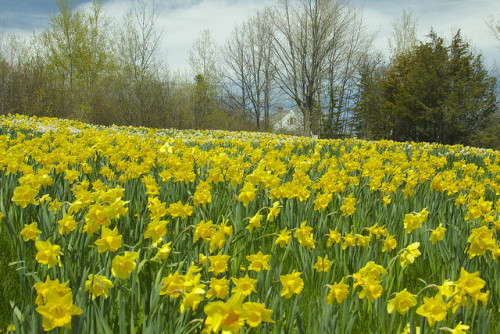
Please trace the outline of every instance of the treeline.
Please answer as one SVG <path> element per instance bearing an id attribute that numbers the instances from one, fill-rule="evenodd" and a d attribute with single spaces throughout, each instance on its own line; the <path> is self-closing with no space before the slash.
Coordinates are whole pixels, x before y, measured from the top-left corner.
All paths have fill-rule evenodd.
<path id="1" fill-rule="evenodd" d="M 197 75 L 197 81 L 184 76 L 171 74 L 160 58 L 159 51 L 161 33 L 158 29 L 155 9 L 144 2 L 137 3 L 118 27 L 105 15 L 101 1 L 94 0 L 90 7 L 77 9 L 70 1 L 57 0 L 58 12 L 51 17 L 49 27 L 43 32 L 26 41 L 15 35 L 3 35 L 0 52 L 0 110 L 3 114 L 16 113 L 38 116 L 49 116 L 81 120 L 90 123 L 108 125 L 112 124 L 142 126 L 162 128 L 216 128 L 232 130 L 245 129 L 254 130 L 253 124 L 238 111 L 229 109 L 222 90 L 207 84 L 202 74 Z M 194 54 L 193 62 L 200 61 Z"/>
<path id="2" fill-rule="evenodd" d="M 389 62 L 373 46 L 374 34 L 367 31 L 361 13 L 346 0 L 277 0 L 276 4 L 254 13 L 236 25 L 223 45 L 218 47 L 208 31 L 203 31 L 192 47 L 189 59 L 192 74 L 173 74 L 164 64 L 158 51 L 163 33 L 158 30 L 156 9 L 139 1 L 119 26 L 103 13 L 101 1 L 95 0 L 87 9 L 76 9 L 66 0 L 57 0 L 58 12 L 52 16 L 49 27 L 26 44 L 14 36 L 4 36 L 0 56 L 0 112 L 73 118 L 93 123 L 160 127 L 271 131 L 270 116 L 281 106 L 291 106 L 302 114 L 304 126 L 301 134 L 332 138 L 355 136 L 367 139 L 389 139 L 405 141 L 429 141 L 500 148 L 500 130 L 495 78 L 486 70 L 480 54 L 475 55 L 458 30 L 449 43 L 432 31 L 425 42 L 416 39 L 415 23 L 411 15 L 405 12 L 400 21 L 395 21 Z M 494 33 L 497 28 L 492 20 L 491 26 Z"/>

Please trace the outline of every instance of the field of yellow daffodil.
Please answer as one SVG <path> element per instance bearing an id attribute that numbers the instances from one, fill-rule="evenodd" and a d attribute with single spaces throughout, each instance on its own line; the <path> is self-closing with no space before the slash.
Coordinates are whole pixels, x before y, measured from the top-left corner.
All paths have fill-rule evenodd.
<path id="1" fill-rule="evenodd" d="M 357 139 L 325 140 L 246 132 L 160 130 L 128 127 L 101 127 L 65 120 L 8 115 L 0 117 L 0 232 L 5 250 L 12 249 L 9 265 L 1 268 L 1 273 L 15 272 L 17 291 L 4 291 L 9 309 L 1 329 L 23 334 L 47 331 L 85 333 L 368 333 L 497 333 L 500 329 L 500 267 L 498 263 L 500 219 L 500 153 L 496 151 L 421 143 L 372 142 Z"/>

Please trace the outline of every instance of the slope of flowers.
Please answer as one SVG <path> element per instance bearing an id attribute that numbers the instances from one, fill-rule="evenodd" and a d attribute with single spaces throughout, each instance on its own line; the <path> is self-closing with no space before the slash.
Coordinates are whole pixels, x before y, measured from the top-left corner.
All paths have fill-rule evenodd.
<path id="1" fill-rule="evenodd" d="M 388 333 L 410 333 L 419 328 L 435 332 L 444 331 L 483 333 L 499 331 L 500 291 L 499 246 L 500 212 L 500 152 L 465 147 L 383 141 L 372 142 L 355 139 L 325 140 L 242 132 L 161 130 L 125 127 L 99 127 L 66 120 L 29 118 L 17 115 L 0 117 L 0 233 L 9 235 L 18 255 L 12 261 L 19 274 L 23 298 L 12 302 L 11 324 L 20 334 L 65 329 L 80 333 L 146 332 L 151 333 L 229 332 Z"/>

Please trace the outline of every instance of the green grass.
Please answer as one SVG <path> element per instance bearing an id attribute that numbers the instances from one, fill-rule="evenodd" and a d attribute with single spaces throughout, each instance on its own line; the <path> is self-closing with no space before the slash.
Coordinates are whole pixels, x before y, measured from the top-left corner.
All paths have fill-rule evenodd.
<path id="1" fill-rule="evenodd" d="M 10 235 L 5 231 L 5 227 L 0 226 L 0 247 L 1 251 L 0 262 L 0 328 L 5 328 L 12 323 L 12 312 L 11 301 L 20 301 L 22 298 L 22 287 L 20 283 L 19 276 L 15 265 L 8 265 L 12 262 L 16 262 L 16 256 L 14 248 Z"/>

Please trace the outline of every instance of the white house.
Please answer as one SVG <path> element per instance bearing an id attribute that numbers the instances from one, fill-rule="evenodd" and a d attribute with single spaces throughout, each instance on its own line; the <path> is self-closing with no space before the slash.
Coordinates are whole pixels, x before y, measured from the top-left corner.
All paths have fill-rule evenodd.
<path id="1" fill-rule="evenodd" d="M 302 112 L 293 110 L 284 111 L 282 107 L 278 107 L 278 112 L 270 115 L 270 124 L 274 133 L 282 133 L 298 135 L 303 135 L 303 129 L 304 125 Z M 318 138 L 318 135 L 314 135 L 311 130 L 310 137 L 314 138 Z"/>
<path id="2" fill-rule="evenodd" d="M 300 134 L 303 132 L 303 118 L 300 112 L 297 112 L 293 110 L 284 111 L 282 107 L 279 107 L 277 113 L 270 115 L 270 124 L 272 128 L 274 133 L 282 132 Z"/>

